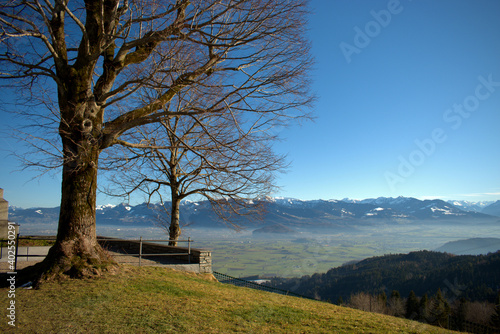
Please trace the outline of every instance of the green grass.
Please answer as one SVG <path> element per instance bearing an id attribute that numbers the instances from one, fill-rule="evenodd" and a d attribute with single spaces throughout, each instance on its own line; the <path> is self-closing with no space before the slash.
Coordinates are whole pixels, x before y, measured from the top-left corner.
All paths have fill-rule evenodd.
<path id="1" fill-rule="evenodd" d="M 27 247 L 38 246 L 51 246 L 55 244 L 55 240 L 35 239 L 33 239 L 29 237 L 25 238 L 24 237 L 19 239 L 19 243 L 18 246 L 20 247 L 24 247 L 29 246 Z M 7 241 L 3 239 L 0 243 L 1 248 L 2 247 L 7 247 Z"/>
<path id="2" fill-rule="evenodd" d="M 19 245 L 17 246 L 30 246 L 28 247 L 37 246 L 51 246 L 55 244 L 55 240 L 51 240 L 35 239 L 26 238 L 26 239 L 23 238 L 19 240 Z"/>
<path id="3" fill-rule="evenodd" d="M 16 289 L 16 329 L 10 328 L 4 315 L 0 324 L 0 332 L 33 333 L 447 333 L 447 331 L 402 319 L 382 315 L 367 313 L 326 303 L 231 286 L 215 282 L 211 275 L 195 275 L 162 268 L 121 266 L 116 274 L 107 274 L 94 280 L 70 280 L 45 284 L 38 290 Z M 8 302 L 7 289 L 0 289 L 0 304 L 3 311 Z"/>

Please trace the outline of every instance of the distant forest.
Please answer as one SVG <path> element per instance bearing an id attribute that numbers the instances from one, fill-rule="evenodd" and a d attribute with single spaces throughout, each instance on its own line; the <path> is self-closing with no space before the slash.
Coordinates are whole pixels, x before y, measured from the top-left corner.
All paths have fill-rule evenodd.
<path id="1" fill-rule="evenodd" d="M 388 255 L 370 258 L 354 263 L 331 269 L 325 273 L 288 279 L 282 278 L 276 278 L 271 281 L 273 286 L 311 297 L 326 300 L 336 301 L 340 298 L 347 300 L 354 293 L 363 292 L 372 294 L 389 293 L 396 289 L 403 296 L 408 296 L 411 290 L 418 296 L 432 295 L 440 288 L 445 298 L 465 298 L 472 301 L 494 301 L 500 288 L 500 252 L 477 256 L 465 255 L 458 256 L 446 253 L 427 251 L 419 251 L 406 254 Z"/>
<path id="2" fill-rule="evenodd" d="M 360 262 L 347 264 L 324 273 L 298 278 L 275 278 L 269 283 L 274 287 L 294 292 L 305 296 L 365 310 L 399 316 L 430 323 L 446 328 L 451 319 L 463 324 L 465 320 L 496 327 L 500 313 L 500 252 L 477 256 L 463 255 L 458 256 L 446 253 L 426 251 L 419 251 L 406 254 L 388 255 L 366 259 Z"/>

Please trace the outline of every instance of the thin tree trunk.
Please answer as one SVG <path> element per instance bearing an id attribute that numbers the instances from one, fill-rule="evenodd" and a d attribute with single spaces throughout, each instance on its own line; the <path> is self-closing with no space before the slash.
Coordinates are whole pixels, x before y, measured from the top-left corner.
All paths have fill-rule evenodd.
<path id="1" fill-rule="evenodd" d="M 172 200 L 171 217 L 171 221 L 169 229 L 169 237 L 171 241 L 169 243 L 170 246 L 177 246 L 177 241 L 181 233 L 179 221 L 180 219 L 180 198 L 175 194 L 174 186 L 172 189 Z"/>

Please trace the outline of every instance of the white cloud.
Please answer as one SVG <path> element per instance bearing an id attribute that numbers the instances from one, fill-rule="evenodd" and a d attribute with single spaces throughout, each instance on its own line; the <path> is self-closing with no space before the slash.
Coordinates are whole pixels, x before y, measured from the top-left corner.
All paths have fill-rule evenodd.
<path id="1" fill-rule="evenodd" d="M 432 195 L 428 196 L 421 196 L 417 197 L 417 199 L 422 200 L 430 200 L 439 199 L 443 200 L 450 199 L 450 197 L 446 196 L 435 196 Z"/>
<path id="2" fill-rule="evenodd" d="M 500 192 L 494 192 L 490 193 L 477 193 L 463 194 L 457 196 L 473 197 L 477 197 L 494 196 L 500 196 Z"/>
<path id="3" fill-rule="evenodd" d="M 500 192 L 486 192 L 482 193 L 473 193 L 459 194 L 443 195 L 439 196 L 435 195 L 427 195 L 415 197 L 421 200 L 432 200 L 436 199 L 447 200 L 464 200 L 483 201 L 487 201 L 496 200 L 500 199 Z"/>

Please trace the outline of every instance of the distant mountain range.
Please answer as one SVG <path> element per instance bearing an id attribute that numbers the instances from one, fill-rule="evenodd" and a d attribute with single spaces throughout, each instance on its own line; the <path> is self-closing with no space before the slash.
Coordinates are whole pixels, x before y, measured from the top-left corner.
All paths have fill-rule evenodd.
<path id="1" fill-rule="evenodd" d="M 478 202 L 459 200 L 451 200 L 447 202 L 465 211 L 483 212 L 484 214 L 483 210 L 487 207 L 495 203 L 500 203 L 500 201 L 495 202 L 493 201 L 476 201 Z"/>
<path id="2" fill-rule="evenodd" d="M 471 224 L 478 221 L 499 222 L 500 212 L 500 201 L 488 205 L 484 204 L 474 204 L 456 201 L 451 203 L 440 200 L 422 200 L 406 197 L 388 198 L 379 196 L 379 198 L 360 200 L 319 200 L 307 201 L 289 198 L 268 198 L 262 201 L 264 212 L 260 218 L 250 216 L 236 217 L 234 222 L 248 228 L 260 228 L 269 227 L 259 231 L 265 233 L 293 233 L 295 229 L 318 227 L 328 227 L 347 228 L 359 224 L 372 224 L 378 222 L 402 224 L 414 221 L 442 221 Z M 100 206 L 96 208 L 97 225 L 136 226 L 153 226 L 159 223 L 158 217 L 165 216 L 159 205 L 152 205 L 142 204 L 134 206 L 126 204 Z M 193 227 L 224 227 L 224 224 L 213 211 L 208 201 L 191 202 L 183 200 L 181 210 L 181 220 L 184 225 L 188 224 Z M 22 224 L 30 224 L 37 223 L 46 224 L 57 223 L 59 208 L 35 208 L 25 209 L 9 207 L 9 220 Z M 477 212 L 482 207 L 481 212 Z"/>

